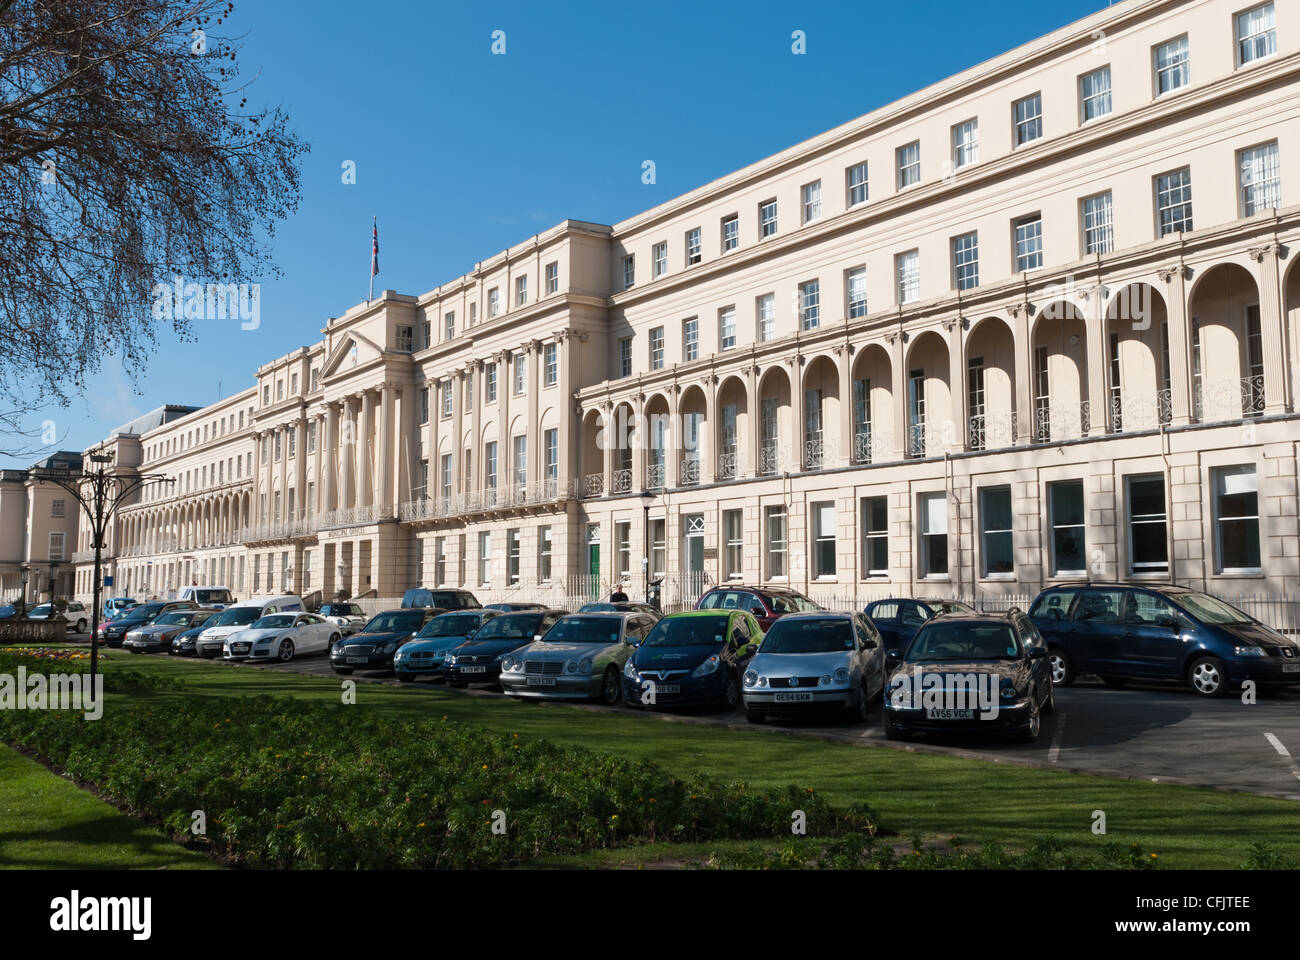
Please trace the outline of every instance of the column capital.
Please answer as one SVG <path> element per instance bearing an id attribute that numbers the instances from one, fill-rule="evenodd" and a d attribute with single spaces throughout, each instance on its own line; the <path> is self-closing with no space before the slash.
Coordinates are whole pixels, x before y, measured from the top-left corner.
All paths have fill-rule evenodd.
<path id="1" fill-rule="evenodd" d="M 1166 265 L 1157 268 L 1157 274 L 1161 281 L 1169 285 L 1176 278 L 1187 279 L 1187 269 L 1186 265 L 1180 263 L 1175 265 Z"/>
<path id="2" fill-rule="evenodd" d="M 1248 256 L 1257 263 L 1262 263 L 1266 259 L 1270 257 L 1276 257 L 1280 251 L 1280 244 L 1275 241 L 1270 241 L 1263 244 L 1251 247 L 1247 251 Z"/>

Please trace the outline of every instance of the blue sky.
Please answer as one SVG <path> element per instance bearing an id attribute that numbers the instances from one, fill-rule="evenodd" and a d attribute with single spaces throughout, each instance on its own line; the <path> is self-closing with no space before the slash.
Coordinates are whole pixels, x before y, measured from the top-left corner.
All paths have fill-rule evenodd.
<path id="1" fill-rule="evenodd" d="M 251 384 L 255 366 L 318 338 L 324 323 L 367 296 L 371 216 L 379 218 L 382 269 L 375 286 L 418 295 L 567 217 L 612 224 L 1105 7 L 1105 0 L 1000 0 L 986 6 L 959 0 L 777 3 L 585 2 L 454 4 L 421 0 L 238 0 L 232 27 L 246 36 L 241 62 L 245 77 L 257 76 L 249 101 L 284 104 L 298 133 L 312 148 L 303 163 L 301 211 L 277 231 L 273 252 L 283 276 L 262 283 L 261 328 L 242 332 L 237 321 L 196 322 L 194 343 L 163 333 L 155 356 L 131 374 L 112 358 L 68 409 L 32 409 L 30 423 L 54 420 L 62 449 L 84 449 L 124 422 L 165 402 L 204 405 Z M 656 184 L 642 184 L 640 166 L 648 158 L 656 163 Z M 491 55 L 491 33 L 505 30 L 506 55 Z M 791 54 L 791 33 L 806 31 L 807 54 Z M 342 163 L 356 162 L 356 184 L 342 184 Z M 37 457 L 0 458 L 0 466 L 25 466 Z"/>

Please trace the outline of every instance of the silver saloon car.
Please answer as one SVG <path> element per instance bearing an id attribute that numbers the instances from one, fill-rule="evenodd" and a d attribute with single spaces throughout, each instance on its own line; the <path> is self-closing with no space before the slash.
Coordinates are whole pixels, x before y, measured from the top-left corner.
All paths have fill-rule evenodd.
<path id="1" fill-rule="evenodd" d="M 864 614 L 821 611 L 784 615 L 767 632 L 756 655 L 748 665 L 743 680 L 743 699 L 749 721 L 759 723 L 769 714 L 800 713 L 822 708 L 833 708 L 854 719 L 865 722 L 871 704 L 881 695 L 885 682 L 885 659 L 878 630 Z"/>
<path id="2" fill-rule="evenodd" d="M 516 650 L 503 659 L 499 679 L 504 693 L 518 697 L 569 699 L 594 699 L 610 705 L 618 702 L 622 689 L 622 673 L 629 657 L 657 619 L 641 613 L 569 614 L 557 620 L 542 638 Z"/>

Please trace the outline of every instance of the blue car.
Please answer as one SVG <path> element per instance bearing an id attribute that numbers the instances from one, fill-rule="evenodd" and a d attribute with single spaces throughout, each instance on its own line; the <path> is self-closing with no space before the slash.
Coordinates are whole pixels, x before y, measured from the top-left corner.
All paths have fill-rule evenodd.
<path id="1" fill-rule="evenodd" d="M 399 681 L 412 682 L 419 676 L 443 677 L 445 659 L 457 648 L 474 636 L 484 623 L 501 615 L 500 611 L 479 608 L 441 613 L 429 621 L 410 642 L 400 647 L 393 659 L 393 669 Z"/>
<path id="2" fill-rule="evenodd" d="M 741 679 L 748 664 L 758 650 L 764 636 L 754 615 L 742 610 L 697 610 L 673 614 L 657 622 L 626 663 L 623 674 L 625 702 L 632 706 L 715 705 L 734 710 L 741 700 Z"/>
<path id="3" fill-rule="evenodd" d="M 933 617 L 943 614 L 955 614 L 972 615 L 978 612 L 967 604 L 953 600 L 902 598 L 891 598 L 871 602 L 863 610 L 875 625 L 886 647 L 905 649 L 923 624 Z"/>
<path id="4" fill-rule="evenodd" d="M 512 612 L 489 618 L 472 638 L 462 643 L 449 654 L 444 662 L 443 671 L 449 686 L 464 687 L 471 683 L 499 683 L 502 660 L 511 653 L 543 636 L 556 621 L 566 615 L 566 611 L 555 609 L 542 609 L 535 611 Z"/>
<path id="5" fill-rule="evenodd" d="M 1224 696 L 1247 679 L 1265 687 L 1300 683 L 1300 646 L 1226 602 L 1200 592 L 1170 585 L 1115 583 L 1092 583 L 1051 587 L 1039 593 L 1028 613 L 1048 644 L 1055 685 L 1068 686 L 1081 673 L 1095 674 L 1112 687 L 1130 680 L 1183 682 L 1197 695 L 1208 697 Z"/>

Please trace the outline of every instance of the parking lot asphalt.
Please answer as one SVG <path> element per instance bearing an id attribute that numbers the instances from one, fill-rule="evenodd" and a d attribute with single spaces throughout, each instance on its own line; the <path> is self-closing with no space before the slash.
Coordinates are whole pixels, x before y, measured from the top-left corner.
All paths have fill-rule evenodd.
<path id="1" fill-rule="evenodd" d="M 1120 688 L 1108 687 L 1088 677 L 1069 687 L 1056 689 L 1056 713 L 1044 717 L 1039 739 L 1030 745 L 993 736 L 921 737 L 909 742 L 886 741 L 881 721 L 881 706 L 874 706 L 866 724 L 809 717 L 803 720 L 770 719 L 760 725 L 747 722 L 744 711 L 660 710 L 649 712 L 621 705 L 567 704 L 587 709 L 686 723 L 730 727 L 894 749 L 939 753 L 1013 764 L 1128 779 L 1175 783 L 1300 800 L 1300 687 L 1258 696 L 1256 703 L 1244 704 L 1239 694 L 1221 699 L 1202 699 L 1176 686 L 1130 684 Z M 335 674 L 324 656 L 311 656 L 285 663 L 229 664 L 234 668 L 271 670 L 358 681 L 398 684 L 392 674 L 360 672 L 345 678 Z M 406 687 L 433 687 L 463 696 L 503 697 L 496 687 L 447 688 L 445 684 L 421 679 Z M 554 701 L 528 701 L 545 710 Z"/>

